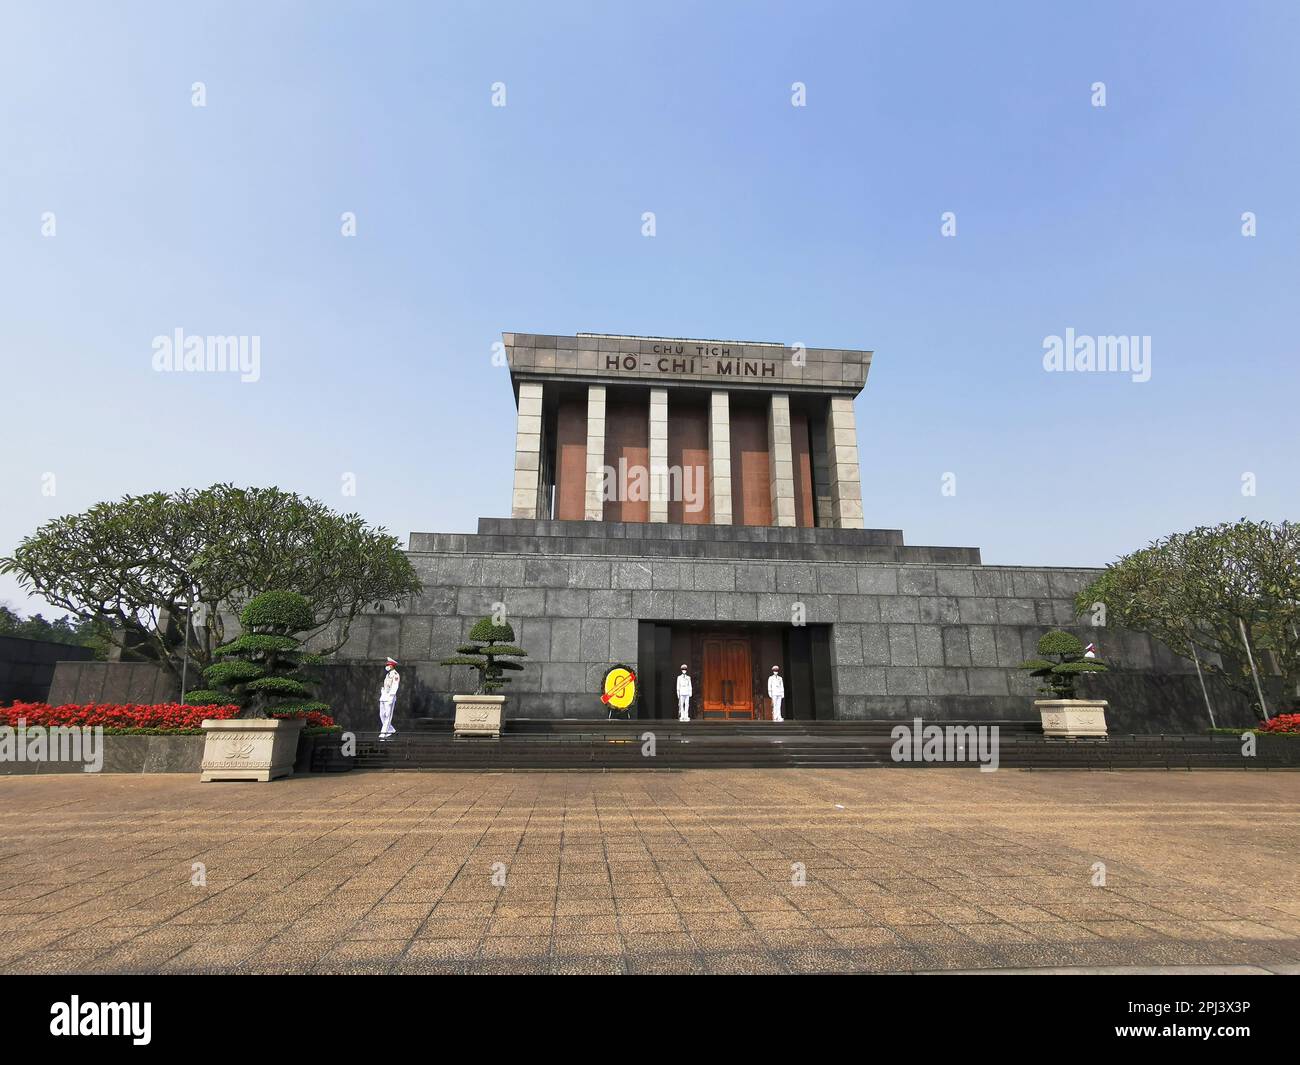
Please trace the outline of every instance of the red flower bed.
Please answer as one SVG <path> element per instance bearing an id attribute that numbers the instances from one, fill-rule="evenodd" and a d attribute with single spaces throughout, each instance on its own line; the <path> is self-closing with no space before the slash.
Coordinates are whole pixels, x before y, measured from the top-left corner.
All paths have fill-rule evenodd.
<path id="1" fill-rule="evenodd" d="M 200 707 L 174 703 L 158 704 L 70 704 L 54 707 L 47 704 L 14 702 L 10 707 L 0 707 L 0 725 L 18 726 L 20 718 L 29 726 L 65 726 L 119 728 L 141 728 L 175 730 L 198 730 L 204 719 L 224 719 L 238 716 L 240 707 L 233 705 Z"/>
<path id="2" fill-rule="evenodd" d="M 1267 722 L 1260 725 L 1260 731 L 1276 733 L 1300 734 L 1300 712 L 1291 714 L 1281 714 L 1277 715 Z"/>
<path id="3" fill-rule="evenodd" d="M 67 704 L 55 707 L 47 704 L 16 702 L 7 707 L 0 706 L 0 725 L 18 726 L 20 718 L 29 727 L 53 727 L 57 726 L 102 727 L 109 729 L 144 729 L 173 731 L 199 731 L 204 719 L 227 719 L 237 717 L 240 711 L 238 705 L 196 706 L 174 703 L 156 704 Z M 308 727 L 338 727 L 332 717 L 318 710 L 272 716 L 303 718 Z"/>

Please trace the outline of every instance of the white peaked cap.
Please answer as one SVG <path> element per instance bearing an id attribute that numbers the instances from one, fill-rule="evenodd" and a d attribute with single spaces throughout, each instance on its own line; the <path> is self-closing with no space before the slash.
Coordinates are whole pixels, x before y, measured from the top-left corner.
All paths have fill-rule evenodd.
<path id="1" fill-rule="evenodd" d="M 386 660 L 386 664 L 398 665 L 397 660 L 389 656 Z"/>
<path id="2" fill-rule="evenodd" d="M 680 668 L 683 669 L 687 669 L 688 665 L 684 663 L 683 663 Z"/>
<path id="3" fill-rule="evenodd" d="M 773 672 L 779 672 L 780 667 L 775 665 L 771 668 Z"/>

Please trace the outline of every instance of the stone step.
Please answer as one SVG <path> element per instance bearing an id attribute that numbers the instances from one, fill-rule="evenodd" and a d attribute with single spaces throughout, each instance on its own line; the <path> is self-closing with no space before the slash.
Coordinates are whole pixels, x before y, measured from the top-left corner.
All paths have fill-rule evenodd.
<path id="1" fill-rule="evenodd" d="M 887 767 L 944 768 L 952 763 L 895 763 L 892 757 L 893 740 L 886 735 L 831 729 L 818 731 L 780 730 L 780 726 L 744 731 L 725 727 L 693 730 L 692 726 L 657 734 L 655 757 L 644 757 L 638 732 L 626 723 L 610 723 L 617 726 L 594 730 L 590 722 L 550 723 L 582 726 L 581 730 L 549 729 L 505 733 L 500 739 L 456 738 L 447 730 L 410 731 L 381 742 L 375 734 L 359 736 L 356 757 L 343 759 L 336 741 L 319 744 L 313 755 L 312 769 L 323 772 L 354 767 L 380 769 L 660 769 L 766 767 L 814 768 Z M 1011 769 L 1275 769 L 1300 768 L 1300 742 L 1279 738 L 1261 741 L 1256 758 L 1242 759 L 1239 741 L 1231 736 L 1113 736 L 1107 739 L 1062 739 L 1015 732 L 999 739 L 999 767 Z"/>

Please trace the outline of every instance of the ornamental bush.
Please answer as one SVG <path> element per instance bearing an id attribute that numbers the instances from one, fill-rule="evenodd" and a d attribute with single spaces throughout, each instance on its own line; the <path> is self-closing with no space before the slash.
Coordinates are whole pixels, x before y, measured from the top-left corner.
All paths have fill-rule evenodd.
<path id="1" fill-rule="evenodd" d="M 329 706 L 313 699 L 312 689 L 302 674 L 303 668 L 319 660 L 303 650 L 297 634 L 314 626 L 315 611 L 303 595 L 290 591 L 274 590 L 259 594 L 249 601 L 239 617 L 243 631 L 239 637 L 217 648 L 213 655 L 219 659 L 203 671 L 209 687 L 188 692 L 184 698 L 187 703 L 223 702 L 239 705 L 242 717 L 309 717 L 309 723 L 334 725 L 325 714 Z M 310 721 L 313 714 L 322 720 Z"/>
<path id="2" fill-rule="evenodd" d="M 490 694 L 499 690 L 512 679 L 503 676 L 503 671 L 520 671 L 524 666 L 510 659 L 527 656 L 527 652 L 514 644 L 515 636 L 512 626 L 505 622 L 497 623 L 490 618 L 482 618 L 472 627 L 468 637 L 469 642 L 457 648 L 457 656 L 442 660 L 441 664 L 449 666 L 466 665 L 478 671 L 480 681 L 475 694 Z"/>
<path id="3" fill-rule="evenodd" d="M 16 702 L 7 707 L 0 706 L 0 726 L 19 727 L 20 720 L 26 727 L 102 727 L 106 734 L 148 733 L 153 734 L 202 734 L 202 721 L 206 719 L 228 719 L 238 717 L 241 709 L 238 705 L 196 705 L 187 703 L 143 704 L 66 704 L 55 706 L 43 703 Z M 309 728 L 335 729 L 339 727 L 329 715 L 314 711 L 301 714 Z"/>
<path id="4" fill-rule="evenodd" d="M 1055 699 L 1076 699 L 1075 687 L 1078 674 L 1107 672 L 1108 666 L 1098 658 L 1085 658 L 1085 645 L 1076 636 L 1059 630 L 1052 630 L 1039 639 L 1037 646 L 1038 654 L 1042 657 L 1025 661 L 1018 667 L 1041 681 L 1040 693 Z"/>

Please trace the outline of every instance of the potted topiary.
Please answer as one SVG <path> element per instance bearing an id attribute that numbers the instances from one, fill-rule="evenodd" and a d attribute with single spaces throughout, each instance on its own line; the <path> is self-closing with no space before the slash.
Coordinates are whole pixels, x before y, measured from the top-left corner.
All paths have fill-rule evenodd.
<path id="1" fill-rule="evenodd" d="M 210 688 L 192 690 L 184 697 L 187 704 L 234 703 L 242 707 L 239 717 L 224 720 L 208 719 L 203 721 L 206 738 L 201 781 L 232 780 L 268 781 L 292 774 L 300 735 L 309 714 L 323 714 L 330 707 L 313 699 L 311 689 L 300 676 L 301 669 L 316 659 L 303 650 L 297 634 L 315 626 L 315 615 L 307 598 L 291 591 L 268 591 L 252 598 L 240 615 L 242 635 L 213 652 L 219 660 L 203 671 Z"/>
<path id="2" fill-rule="evenodd" d="M 471 695 L 453 695 L 456 711 L 454 730 L 456 735 L 500 737 L 505 695 L 495 694 L 511 679 L 503 676 L 503 671 L 520 671 L 524 666 L 510 659 L 526 656 L 527 652 L 514 645 L 515 634 L 511 625 L 503 621 L 498 623 L 491 618 L 482 618 L 471 628 L 467 643 L 457 648 L 457 656 L 443 660 L 441 665 L 454 666 L 466 665 L 476 669 L 479 678 L 476 692 Z"/>
<path id="3" fill-rule="evenodd" d="M 1056 630 L 1046 633 L 1038 642 L 1037 651 L 1041 657 L 1024 662 L 1019 666 L 1044 683 L 1039 692 L 1050 697 L 1034 701 L 1039 710 L 1044 734 L 1050 736 L 1077 737 L 1104 737 L 1108 734 L 1105 718 L 1106 700 L 1077 699 L 1075 687 L 1079 674 L 1106 672 L 1108 667 L 1098 658 L 1089 656 L 1082 641 L 1067 632 Z"/>

